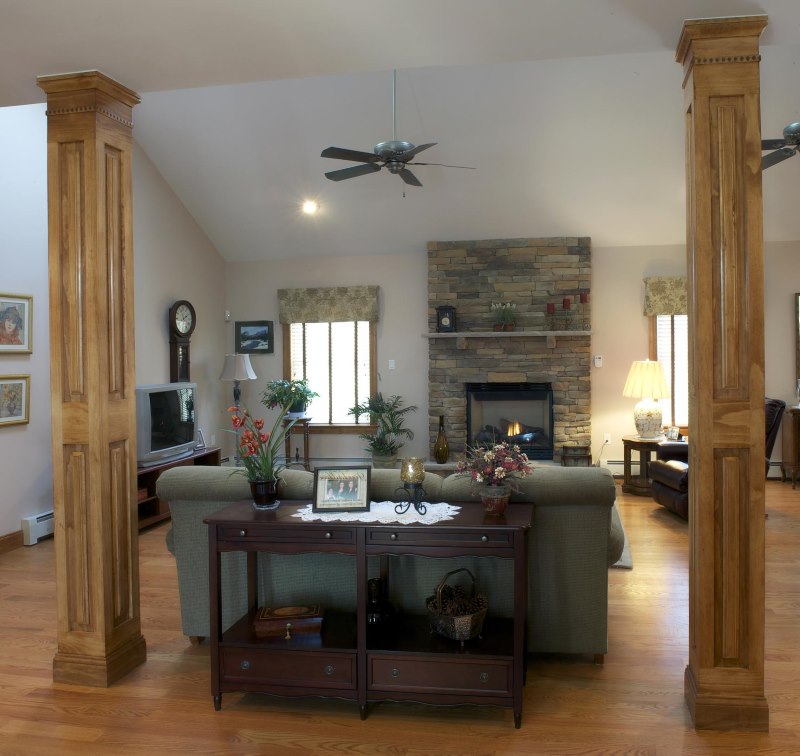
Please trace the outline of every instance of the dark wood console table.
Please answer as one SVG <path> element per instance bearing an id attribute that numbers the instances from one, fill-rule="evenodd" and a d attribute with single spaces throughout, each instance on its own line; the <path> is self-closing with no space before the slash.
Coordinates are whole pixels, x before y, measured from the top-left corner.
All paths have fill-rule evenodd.
<path id="1" fill-rule="evenodd" d="M 525 667 L 525 625 L 528 583 L 528 535 L 532 519 L 532 504 L 513 504 L 502 518 L 486 516 L 480 503 L 464 503 L 455 518 L 432 525 L 328 522 L 305 522 L 293 516 L 307 501 L 283 502 L 277 511 L 257 513 L 248 500 L 231 505 L 206 519 L 209 531 L 209 562 L 211 673 L 211 689 L 215 709 L 220 710 L 223 692 L 243 691 L 292 696 L 330 696 L 356 701 L 363 720 L 370 702 L 396 700 L 438 704 L 490 704 L 513 709 L 515 727 L 520 728 Z M 367 557 L 395 554 L 437 558 L 472 556 L 505 558 L 514 560 L 514 618 L 486 617 L 481 637 L 462 643 L 431 633 L 427 616 L 399 615 L 389 628 L 378 632 L 367 626 Z M 330 552 L 351 554 L 356 561 L 356 613 L 326 611 L 321 634 L 297 634 L 291 638 L 260 638 L 254 633 L 253 620 L 258 607 L 256 558 L 259 551 L 287 554 Z M 235 551 L 247 552 L 249 611 L 223 633 L 221 625 L 221 553 Z"/>
<path id="2" fill-rule="evenodd" d="M 627 436 L 622 438 L 624 450 L 624 462 L 622 491 L 640 496 L 652 496 L 651 485 L 652 481 L 649 474 L 649 467 L 652 453 L 656 451 L 659 443 L 665 440 L 664 436 L 654 439 L 644 439 L 637 436 Z M 639 474 L 635 476 L 632 473 L 632 466 L 631 453 L 635 449 L 639 454 Z"/>

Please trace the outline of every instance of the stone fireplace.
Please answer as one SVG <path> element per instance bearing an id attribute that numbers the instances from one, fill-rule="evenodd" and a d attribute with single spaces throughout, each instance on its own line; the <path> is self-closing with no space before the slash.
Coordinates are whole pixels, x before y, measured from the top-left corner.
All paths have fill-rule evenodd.
<path id="1" fill-rule="evenodd" d="M 439 415 L 444 415 L 452 461 L 461 456 L 474 435 L 475 406 L 468 402 L 468 386 L 496 384 L 539 387 L 549 385 L 550 416 L 524 423 L 534 429 L 533 458 L 561 460 L 561 447 L 591 444 L 590 332 L 583 324 L 568 330 L 563 303 L 568 298 L 575 318 L 589 323 L 589 312 L 577 313 L 580 292 L 589 292 L 591 281 L 591 259 L 589 238 L 557 238 L 443 242 L 428 243 L 429 365 L 429 431 L 432 445 L 437 431 Z M 517 319 L 515 332 L 493 333 L 490 315 L 491 302 L 514 302 Z M 449 305 L 456 308 L 457 333 L 436 334 L 436 306 Z M 552 302 L 563 325 L 552 326 L 546 319 L 547 304 Z M 491 416 L 481 424 L 501 428 L 503 418 Z M 491 411 L 488 405 L 498 400 L 489 400 L 481 411 Z"/>

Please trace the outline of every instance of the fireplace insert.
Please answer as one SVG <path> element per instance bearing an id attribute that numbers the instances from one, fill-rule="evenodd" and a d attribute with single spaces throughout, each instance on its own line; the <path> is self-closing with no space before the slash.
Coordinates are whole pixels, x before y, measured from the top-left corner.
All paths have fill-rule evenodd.
<path id="1" fill-rule="evenodd" d="M 467 444 L 472 447 L 486 446 L 502 442 L 516 444 L 532 459 L 553 460 L 553 396 L 551 383 L 494 383 L 466 383 L 466 410 Z"/>

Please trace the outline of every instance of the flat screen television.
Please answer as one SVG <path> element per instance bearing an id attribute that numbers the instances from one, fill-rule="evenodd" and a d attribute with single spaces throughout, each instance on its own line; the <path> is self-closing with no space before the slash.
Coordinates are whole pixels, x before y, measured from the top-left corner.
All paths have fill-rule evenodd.
<path id="1" fill-rule="evenodd" d="M 136 387 L 137 466 L 144 467 L 170 461 L 191 455 L 196 446 L 196 383 L 176 383 L 145 385 Z"/>

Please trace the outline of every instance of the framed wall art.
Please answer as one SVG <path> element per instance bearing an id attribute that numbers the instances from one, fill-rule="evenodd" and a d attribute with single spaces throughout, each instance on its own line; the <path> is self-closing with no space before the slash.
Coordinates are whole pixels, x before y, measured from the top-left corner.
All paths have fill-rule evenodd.
<path id="1" fill-rule="evenodd" d="M 320 512 L 370 511 L 369 487 L 371 467 L 317 467 L 314 471 L 314 488 L 312 506 L 312 511 Z"/>
<path id="2" fill-rule="evenodd" d="M 0 293 L 0 353 L 32 353 L 32 296 Z"/>
<path id="3" fill-rule="evenodd" d="M 0 375 L 0 428 L 8 425 L 25 424 L 29 423 L 30 391 L 30 375 Z"/>
<path id="4" fill-rule="evenodd" d="M 260 321 L 235 321 L 235 353 L 273 354 L 274 350 L 274 326 L 273 321 L 264 320 Z"/>

